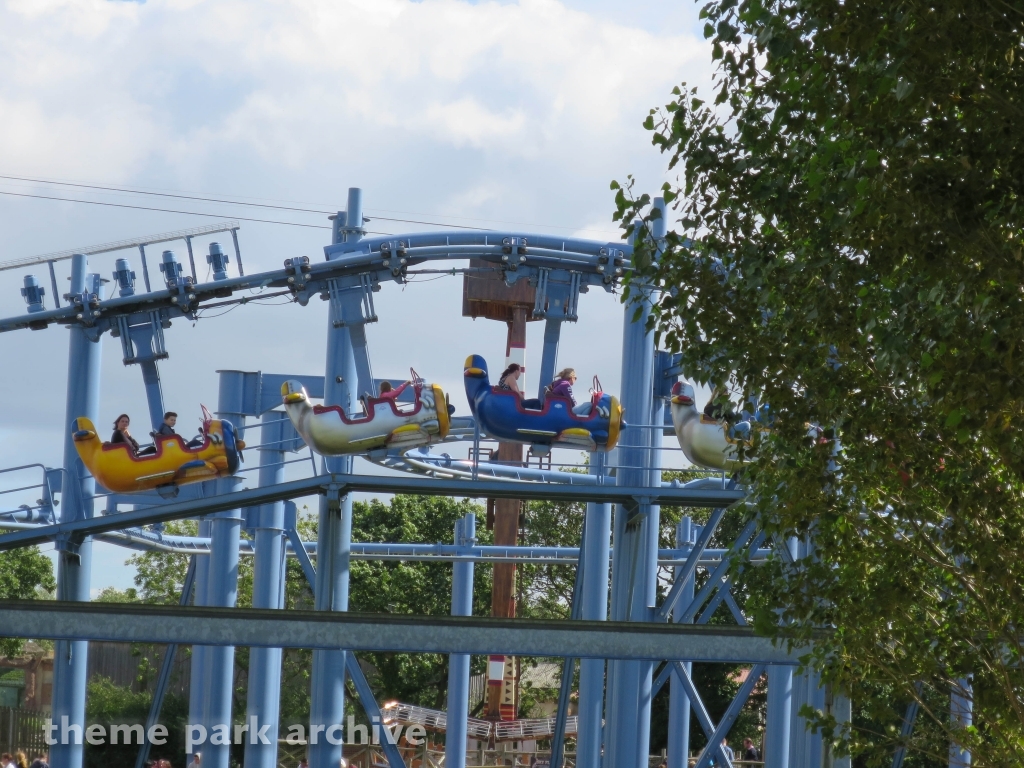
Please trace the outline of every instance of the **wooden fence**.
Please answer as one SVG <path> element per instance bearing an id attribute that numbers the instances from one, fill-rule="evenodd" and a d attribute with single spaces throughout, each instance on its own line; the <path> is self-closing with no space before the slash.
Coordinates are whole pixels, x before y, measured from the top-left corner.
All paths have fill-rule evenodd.
<path id="1" fill-rule="evenodd" d="M 19 750 L 25 752 L 31 762 L 34 756 L 47 753 L 49 749 L 45 740 L 44 724 L 48 716 L 41 712 L 9 707 L 0 707 L 0 752 L 6 752 L 13 753 Z"/>

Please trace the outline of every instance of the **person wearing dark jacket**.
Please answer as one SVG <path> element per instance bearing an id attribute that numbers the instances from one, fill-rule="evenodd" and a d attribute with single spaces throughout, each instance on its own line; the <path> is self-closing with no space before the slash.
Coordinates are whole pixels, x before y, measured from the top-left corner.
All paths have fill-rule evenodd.
<path id="1" fill-rule="evenodd" d="M 750 738 L 745 738 L 743 742 L 743 755 L 742 759 L 745 761 L 760 761 L 761 758 L 758 750 L 754 745 Z"/>
<path id="2" fill-rule="evenodd" d="M 117 444 L 124 443 L 128 444 L 130 452 L 134 455 L 138 455 L 139 449 L 139 444 L 132 436 L 128 430 L 130 422 L 130 417 L 126 414 L 120 414 L 114 422 L 114 430 L 110 442 L 112 444 Z"/>
<path id="3" fill-rule="evenodd" d="M 157 435 L 166 436 L 172 436 L 176 434 L 174 427 L 176 426 L 177 413 L 169 411 L 164 414 L 163 422 L 158 429 L 156 433 Z"/>

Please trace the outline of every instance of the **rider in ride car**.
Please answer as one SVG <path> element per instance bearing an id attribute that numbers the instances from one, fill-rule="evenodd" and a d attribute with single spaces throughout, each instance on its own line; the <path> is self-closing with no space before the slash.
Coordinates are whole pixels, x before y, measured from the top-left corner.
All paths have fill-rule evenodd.
<path id="1" fill-rule="evenodd" d="M 573 413 L 579 416 L 588 416 L 591 412 L 591 403 L 589 400 L 585 402 L 577 404 L 572 389 L 572 385 L 578 379 L 574 368 L 565 368 L 559 373 L 557 377 L 547 389 L 547 396 L 561 397 L 569 399 L 572 404 Z"/>
<path id="2" fill-rule="evenodd" d="M 128 430 L 130 419 L 127 414 L 120 414 L 114 422 L 114 430 L 110 442 L 112 444 L 127 443 L 129 447 L 129 451 L 134 455 L 138 455 L 140 446 Z"/>
<path id="3" fill-rule="evenodd" d="M 158 429 L 156 433 L 157 435 L 168 436 L 172 436 L 176 434 L 174 427 L 176 423 L 177 417 L 177 413 L 168 411 L 164 415 L 163 422 Z"/>
<path id="4" fill-rule="evenodd" d="M 723 387 L 715 387 L 710 398 L 703 409 L 703 413 L 706 418 L 716 421 L 726 420 L 731 421 L 736 418 L 731 406 L 727 399 L 728 395 L 728 391 Z M 717 401 L 724 401 L 724 404 Z"/>
<path id="5" fill-rule="evenodd" d="M 502 374 L 496 385 L 497 389 L 514 392 L 520 399 L 524 408 L 535 410 L 542 410 L 543 406 L 542 402 L 538 399 L 526 399 L 524 394 L 519 388 L 517 382 L 522 372 L 522 367 L 517 363 L 511 363 Z"/>
<path id="6" fill-rule="evenodd" d="M 387 381 L 383 381 L 380 385 L 378 399 L 396 399 L 408 386 L 412 382 L 408 381 L 403 382 L 399 387 L 395 388 Z"/>

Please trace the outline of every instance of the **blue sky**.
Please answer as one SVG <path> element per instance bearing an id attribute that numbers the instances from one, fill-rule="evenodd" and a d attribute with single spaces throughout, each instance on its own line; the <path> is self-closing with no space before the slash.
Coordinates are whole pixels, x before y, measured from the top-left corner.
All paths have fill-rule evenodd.
<path id="1" fill-rule="evenodd" d="M 695 3 L 527 0 L 519 3 L 387 0 L 299 2 L 152 0 L 143 4 L 89 0 L 7 0 L 0 13 L 0 175 L 290 204 L 301 201 L 329 211 L 344 207 L 347 187 L 363 187 L 366 214 L 617 240 L 609 182 L 633 173 L 643 190 L 655 191 L 666 178 L 665 163 L 640 125 L 650 108 L 664 103 L 681 80 L 708 88 L 711 62 Z M 316 374 L 323 371 L 326 307 L 313 301 L 308 307 L 249 305 L 194 325 L 178 320 L 166 335 L 171 358 L 161 369 L 167 404 L 193 426 L 200 402 L 215 406 L 218 368 Z M 1 261 L 207 223 L 210 218 L 21 198 L 3 192 L 51 195 L 327 225 L 322 216 L 190 203 L 0 179 Z M 504 353 L 503 326 L 461 318 L 461 280 L 448 278 L 406 287 L 387 285 L 376 298 L 380 322 L 369 328 L 376 374 L 401 377 L 410 365 L 451 390 L 456 405 L 462 405 L 461 362 L 470 351 L 498 360 Z M 66 330 L 0 335 L 0 468 L 30 460 L 59 465 L 65 400 Z M 577 367 L 583 381 L 598 373 L 608 390 L 618 390 L 622 312 L 616 297 L 592 292 L 580 300 L 580 323 L 564 329 L 559 363 Z M 239 238 L 247 271 L 273 268 L 296 254 L 320 260 L 329 230 L 243 223 Z M 108 337 L 104 343 L 102 423 L 124 410 L 143 420 L 145 409 L 140 371 L 122 366 L 119 344 Z M 103 548 L 92 586 L 130 584 L 123 551 Z M 0 314 L 20 314 L 24 306 L 18 292 L 23 272 L 0 272 Z M 538 369 L 541 329 L 531 324 L 528 345 L 530 368 Z M 91 266 L 109 276 L 116 255 L 129 255 L 141 276 L 137 253 L 93 257 Z M 396 233 L 425 227 L 378 220 L 370 228 Z"/>

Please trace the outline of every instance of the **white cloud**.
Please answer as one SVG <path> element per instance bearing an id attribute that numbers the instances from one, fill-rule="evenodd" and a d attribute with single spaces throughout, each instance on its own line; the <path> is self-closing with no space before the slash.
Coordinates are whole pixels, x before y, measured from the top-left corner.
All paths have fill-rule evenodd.
<path id="1" fill-rule="evenodd" d="M 516 153 L 593 151 L 638 123 L 646 106 L 657 101 L 705 46 L 687 33 L 661 36 L 604 21 L 551 0 L 525 0 L 519 4 L 384 0 L 370 3 L 282 0 L 268 3 L 152 1 L 142 5 L 91 0 L 56 2 L 21 1 L 0 11 L 0 44 L 6 76 L 0 87 L 0 98 L 22 127 L 37 135 L 36 147 L 52 150 L 59 134 L 67 145 L 89 148 L 82 163 L 59 152 L 35 151 L 22 140 L 0 147 L 0 161 L 5 167 L 21 159 L 40 173 L 75 172 L 121 178 L 148 161 L 179 167 L 185 147 L 195 163 L 242 142 L 266 160 L 291 167 L 326 155 L 340 157 L 359 139 L 384 130 L 398 143 L 427 133 L 438 142 Z M 17 97 L 33 99 L 30 105 L 19 105 Z"/>
<path id="2" fill-rule="evenodd" d="M 416 122 L 423 127 L 432 128 L 435 136 L 439 141 L 452 143 L 456 146 L 468 143 L 478 147 L 490 146 L 497 141 L 507 140 L 520 134 L 526 121 L 524 113 L 518 110 L 507 110 L 503 113 L 495 113 L 488 110 L 472 98 L 463 98 L 454 103 L 429 105 Z"/>

